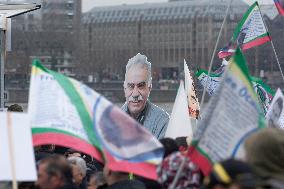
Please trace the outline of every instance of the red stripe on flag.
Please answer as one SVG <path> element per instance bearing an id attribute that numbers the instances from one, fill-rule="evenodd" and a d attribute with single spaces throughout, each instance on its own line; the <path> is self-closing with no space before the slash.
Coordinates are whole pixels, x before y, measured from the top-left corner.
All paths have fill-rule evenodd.
<path id="1" fill-rule="evenodd" d="M 108 163 L 107 164 L 109 169 L 116 171 L 124 172 L 136 174 L 153 180 L 157 180 L 157 178 L 156 165 L 150 163 L 144 162 L 134 163 L 136 162 L 131 162 L 120 160 L 115 159 L 110 153 L 106 152 L 104 152 L 106 158 Z"/>
<path id="2" fill-rule="evenodd" d="M 190 146 L 188 151 L 188 155 L 191 161 L 198 165 L 202 172 L 205 176 L 209 175 L 212 169 L 212 163 L 202 154 L 193 146 Z"/>
<path id="3" fill-rule="evenodd" d="M 259 38 L 250 42 L 249 42 L 245 44 L 243 44 L 242 49 L 243 50 L 249 49 L 249 48 L 260 45 L 269 41 L 271 41 L 271 38 L 268 36 L 264 36 L 266 37 Z"/>
<path id="4" fill-rule="evenodd" d="M 60 133 L 53 133 L 49 132 L 51 133 L 43 133 L 33 134 L 32 138 L 33 140 L 33 145 L 35 146 L 42 145 L 53 144 L 57 145 L 71 148 L 87 154 L 93 157 L 97 160 L 101 162 L 103 162 L 103 160 L 101 156 L 101 154 L 94 146 L 79 138 L 64 134 Z"/>
<path id="5" fill-rule="evenodd" d="M 230 52 L 219 52 L 218 55 L 219 58 L 224 58 L 228 56 L 230 56 L 234 53 Z"/>
<path id="6" fill-rule="evenodd" d="M 284 6 L 283 8 L 279 1 L 274 0 L 275 4 L 276 7 L 279 13 L 279 14 L 284 16 Z"/>

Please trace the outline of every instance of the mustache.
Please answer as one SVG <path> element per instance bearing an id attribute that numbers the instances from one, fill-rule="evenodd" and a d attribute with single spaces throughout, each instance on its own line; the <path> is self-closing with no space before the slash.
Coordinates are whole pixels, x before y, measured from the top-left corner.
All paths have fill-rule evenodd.
<path id="1" fill-rule="evenodd" d="M 143 100 L 143 99 L 142 95 L 138 95 L 140 96 L 130 96 L 128 100 L 130 102 L 135 102 L 133 103 L 138 102 L 142 100 Z"/>

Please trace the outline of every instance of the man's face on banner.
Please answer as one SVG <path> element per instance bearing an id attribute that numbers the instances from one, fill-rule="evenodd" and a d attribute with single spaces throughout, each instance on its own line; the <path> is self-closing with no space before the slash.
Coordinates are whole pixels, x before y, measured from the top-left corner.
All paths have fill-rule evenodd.
<path id="1" fill-rule="evenodd" d="M 145 107 L 151 88 L 148 83 L 148 73 L 146 68 L 139 65 L 134 65 L 127 71 L 124 85 L 124 89 L 126 100 L 130 114 L 133 115 L 137 116 L 138 114 L 142 112 Z"/>
<path id="2" fill-rule="evenodd" d="M 277 119 L 279 119 L 282 111 L 282 108 L 279 103 L 275 103 L 273 107 L 272 108 L 272 118 Z"/>
<path id="3" fill-rule="evenodd" d="M 281 115 L 283 107 L 283 102 L 282 98 L 278 98 L 271 108 L 271 111 L 269 115 L 268 123 L 270 127 L 277 127 L 279 126 L 279 122 Z"/>
<path id="4" fill-rule="evenodd" d="M 104 110 L 100 118 L 98 123 L 95 127 L 99 133 L 99 137 L 101 137 L 102 145 L 113 155 L 121 159 L 126 159 L 133 158 L 139 154 L 140 156 L 143 152 L 147 153 L 153 151 L 153 145 L 150 145 L 155 143 L 154 138 L 150 132 L 146 130 L 146 128 L 140 126 L 138 122 L 137 122 L 127 114 L 117 107 L 113 105 L 111 105 Z"/>

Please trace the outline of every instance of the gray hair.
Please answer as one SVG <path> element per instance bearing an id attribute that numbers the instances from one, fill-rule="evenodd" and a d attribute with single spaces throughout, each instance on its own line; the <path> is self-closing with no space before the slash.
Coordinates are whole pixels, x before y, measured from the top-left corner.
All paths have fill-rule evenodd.
<path id="1" fill-rule="evenodd" d="M 85 160 L 79 157 L 77 157 L 71 156 L 73 157 L 68 157 L 67 161 L 68 159 L 68 161 L 71 165 L 75 165 L 79 167 L 81 174 L 82 172 L 83 177 L 87 176 L 86 175 L 87 168 Z"/>
<path id="2" fill-rule="evenodd" d="M 134 65 L 138 65 L 147 69 L 148 74 L 147 81 L 148 85 L 150 85 L 152 81 L 151 70 L 151 63 L 148 61 L 146 56 L 139 53 L 138 54 L 131 58 L 129 60 L 126 66 L 125 79 L 126 77 L 126 75 L 129 69 Z"/>

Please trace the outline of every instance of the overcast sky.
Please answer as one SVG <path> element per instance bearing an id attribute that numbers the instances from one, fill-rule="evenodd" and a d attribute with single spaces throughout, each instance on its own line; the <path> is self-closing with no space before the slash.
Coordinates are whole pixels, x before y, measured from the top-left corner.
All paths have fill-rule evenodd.
<path id="1" fill-rule="evenodd" d="M 95 6 L 107 6 L 112 5 L 129 4 L 146 3 L 161 2 L 165 2 L 168 0 L 82 0 L 83 5 L 82 10 L 83 8 L 83 12 L 85 12 L 89 10 Z M 273 0 L 258 0 L 259 3 L 273 3 Z M 256 0 L 242 0 L 249 3 L 255 2 L 254 1 Z M 237 1 L 239 0 L 234 0 Z"/>

